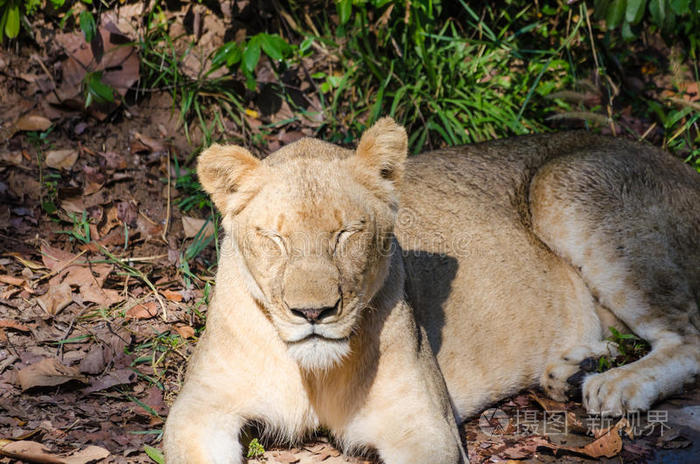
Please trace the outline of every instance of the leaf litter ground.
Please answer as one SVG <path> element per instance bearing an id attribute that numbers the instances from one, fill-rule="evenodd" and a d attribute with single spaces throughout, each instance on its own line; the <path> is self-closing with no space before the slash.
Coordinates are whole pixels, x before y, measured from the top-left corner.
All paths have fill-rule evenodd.
<path id="1" fill-rule="evenodd" d="M 119 101 L 90 110 L 90 118 L 74 107 L 56 106 L 46 95 L 55 94 L 63 100 L 79 99 L 80 74 L 101 69 L 75 37 L 65 36 L 59 44 L 70 51 L 64 75 L 77 78 L 53 83 L 32 57 L 0 55 L 0 78 L 3 142 L 0 152 L 0 422 L 0 464 L 20 461 L 68 463 L 153 463 L 145 451 L 147 446 L 158 448 L 164 421 L 182 382 L 186 362 L 203 327 L 215 249 L 210 245 L 192 259 L 182 260 L 198 236 L 213 234 L 213 227 L 204 220 L 210 211 L 181 212 L 176 206 L 186 193 L 175 188 L 178 172 L 173 159 L 185 160 L 191 149 L 173 112 L 170 94 L 155 93 L 117 119 L 108 117 Z M 697 383 L 655 407 L 658 414 L 607 421 L 586 417 L 577 403 L 555 403 L 535 390 L 504 400 L 462 426 L 471 461 L 583 462 L 597 459 L 603 462 L 700 462 L 700 397 Z M 374 463 L 374 458 L 344 457 L 322 434 L 295 448 L 269 446 L 267 451 L 248 462 L 289 463 Z M 302 120 L 294 126 L 267 130 L 263 135 L 271 149 L 313 133 L 319 122 Z M 116 82 L 129 83 L 139 71 L 127 47 L 121 47 L 117 59 L 122 74 L 113 76 Z M 292 110 L 283 105 L 266 122 L 285 119 Z M 255 131 L 263 124 L 252 111 L 247 124 Z M 103 48 L 110 49 L 114 35 L 102 32 Z M 42 134 L 53 125 L 55 129 L 42 139 Z"/>

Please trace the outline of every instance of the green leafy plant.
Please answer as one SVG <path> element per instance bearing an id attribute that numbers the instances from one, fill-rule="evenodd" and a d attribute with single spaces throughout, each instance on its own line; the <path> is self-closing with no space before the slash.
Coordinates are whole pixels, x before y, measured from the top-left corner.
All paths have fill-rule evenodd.
<path id="1" fill-rule="evenodd" d="M 90 43 L 93 39 L 97 32 L 97 28 L 95 20 L 93 15 L 90 11 L 86 10 L 80 13 L 79 20 L 80 27 L 84 34 L 86 42 Z"/>
<path id="2" fill-rule="evenodd" d="M 630 333 L 623 334 L 613 327 L 608 327 L 612 335 L 607 339 L 617 345 L 620 354 L 624 359 L 620 360 L 626 363 L 628 360 L 636 360 L 646 354 L 650 349 L 649 344 L 635 335 Z"/>
<path id="3" fill-rule="evenodd" d="M 265 452 L 264 448 L 259 442 L 257 438 L 253 438 L 250 442 L 248 446 L 247 455 L 246 453 L 247 458 L 256 458 L 262 456 Z"/>
<path id="4" fill-rule="evenodd" d="M 21 0 L 0 0 L 0 9 L 2 9 L 2 13 L 0 16 L 0 43 L 5 36 L 11 39 L 18 36 L 20 29 L 20 15 L 21 17 L 20 8 L 23 3 Z"/>
<path id="5" fill-rule="evenodd" d="M 631 40 L 639 36 L 643 29 L 653 32 L 658 29 L 668 38 L 681 38 L 689 42 L 691 52 L 694 57 L 700 38 L 700 0 L 594 0 L 595 18 L 604 20 L 608 29 L 612 30 L 619 29 L 624 39 Z"/>
<path id="6" fill-rule="evenodd" d="M 157 464 L 165 464 L 165 459 L 163 453 L 159 449 L 152 447 L 148 445 L 144 445 L 144 450 L 148 457 Z"/>
<path id="7" fill-rule="evenodd" d="M 109 85 L 102 82 L 103 71 L 91 71 L 86 74 L 83 80 L 83 91 L 85 98 L 85 108 L 88 108 L 93 102 L 100 103 L 110 103 L 114 101 L 114 94 L 115 90 Z"/>
<path id="8" fill-rule="evenodd" d="M 34 15 L 41 6 L 46 4 L 47 0 L 6 0 L 0 0 L 0 43 L 2 43 L 4 37 L 12 39 L 16 38 L 19 34 L 24 17 L 30 16 Z M 66 0 L 48 0 L 48 1 L 54 10 L 58 10 L 65 6 Z M 91 5 L 93 0 L 80 0 L 85 4 Z M 83 24 L 83 14 L 80 15 L 81 28 Z M 24 24 L 28 26 L 28 21 L 24 20 Z M 87 14 L 84 21 L 88 21 Z"/>
<path id="9" fill-rule="evenodd" d="M 598 359 L 598 372 L 602 372 L 611 368 L 625 365 L 635 361 L 647 354 L 650 350 L 650 345 L 645 341 L 633 334 L 629 333 L 622 333 L 612 326 L 608 328 L 612 334 L 606 339 L 616 345 L 619 354 L 615 357 L 609 356 L 603 356 Z"/>
<path id="10" fill-rule="evenodd" d="M 212 54 L 211 59 L 212 66 L 208 74 L 225 65 L 232 71 L 240 70 L 245 76 L 247 87 L 252 90 L 256 89 L 255 69 L 260 59 L 262 51 L 275 62 L 281 62 L 293 55 L 295 48 L 277 34 L 271 34 L 263 32 L 250 37 L 244 44 L 240 45 L 232 41 L 227 43 L 220 47 Z"/>

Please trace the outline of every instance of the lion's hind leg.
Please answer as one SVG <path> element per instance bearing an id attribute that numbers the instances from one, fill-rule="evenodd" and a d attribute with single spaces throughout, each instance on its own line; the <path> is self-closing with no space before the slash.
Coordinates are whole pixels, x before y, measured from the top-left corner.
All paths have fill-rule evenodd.
<path id="1" fill-rule="evenodd" d="M 644 357 L 630 364 L 586 377 L 583 386 L 583 402 L 589 412 L 619 415 L 632 410 L 648 410 L 656 400 L 673 392 L 700 371 L 700 336 L 697 325 L 698 305 L 695 296 L 699 289 L 700 213 L 696 210 L 700 195 L 700 184 L 696 175 L 683 170 L 683 166 L 652 151 L 638 147 L 638 152 L 625 152 L 625 144 L 607 150 L 601 149 L 554 160 L 539 171 L 533 179 L 530 196 L 533 230 L 542 241 L 579 271 L 594 297 L 639 336 L 648 341 L 653 349 Z"/>

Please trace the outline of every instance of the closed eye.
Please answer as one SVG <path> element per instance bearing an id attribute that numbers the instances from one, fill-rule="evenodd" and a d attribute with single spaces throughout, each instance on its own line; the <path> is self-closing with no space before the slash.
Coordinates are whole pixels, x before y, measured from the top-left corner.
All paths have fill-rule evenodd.
<path id="1" fill-rule="evenodd" d="M 280 252 L 285 253 L 287 252 L 285 242 L 283 238 L 279 235 L 271 231 L 257 228 L 258 235 L 275 244 L 274 245 L 278 248 Z"/>
<path id="2" fill-rule="evenodd" d="M 346 240 L 355 234 L 363 231 L 364 221 L 360 223 L 351 225 L 341 230 L 336 233 L 334 247 L 334 254 Z"/>

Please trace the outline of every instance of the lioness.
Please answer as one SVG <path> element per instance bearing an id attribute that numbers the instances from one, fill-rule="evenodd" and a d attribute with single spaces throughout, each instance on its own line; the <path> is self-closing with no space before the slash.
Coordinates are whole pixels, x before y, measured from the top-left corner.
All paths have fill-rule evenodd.
<path id="1" fill-rule="evenodd" d="M 603 340 L 609 326 L 625 327 L 651 343 L 652 351 L 637 362 L 584 378 L 583 403 L 589 412 L 617 415 L 630 410 L 643 410 L 696 375 L 700 365 L 698 296 L 700 288 L 700 176 L 685 164 L 650 146 L 579 132 L 531 136 L 440 150 L 407 159 L 406 131 L 387 117 L 366 131 L 354 151 L 313 139 L 302 139 L 259 161 L 242 147 L 213 145 L 199 157 L 198 178 L 222 214 L 223 238 L 215 292 L 209 310 L 206 330 L 191 361 L 186 381 L 165 426 L 164 446 L 167 463 L 241 463 L 243 450 L 237 438 L 243 424 L 253 421 L 264 425 L 280 439 L 294 441 L 320 426 L 326 426 L 345 449 L 374 448 L 385 463 L 456 463 L 465 460 L 456 424 L 497 400 L 538 382 L 555 399 L 564 399 L 582 360 L 609 352 Z"/>

